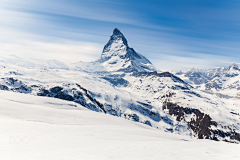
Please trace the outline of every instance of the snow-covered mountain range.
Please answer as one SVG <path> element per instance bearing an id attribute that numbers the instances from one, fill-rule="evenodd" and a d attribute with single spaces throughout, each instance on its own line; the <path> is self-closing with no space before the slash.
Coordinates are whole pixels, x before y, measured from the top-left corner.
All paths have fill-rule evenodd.
<path id="1" fill-rule="evenodd" d="M 228 98 L 240 98 L 240 80 L 239 82 L 240 76 L 240 64 L 238 63 L 233 63 L 228 67 L 224 67 L 212 69 L 201 69 L 193 68 L 187 71 L 182 71 L 176 72 L 176 74 L 187 82 L 199 89 L 207 92 L 211 94 L 215 94 L 219 96 L 219 97 Z"/>
<path id="2" fill-rule="evenodd" d="M 91 110 L 120 117 L 147 125 L 167 132 L 180 134 L 203 139 L 210 139 L 218 141 L 240 142 L 240 101 L 237 99 L 224 99 L 209 93 L 213 89 L 219 88 L 223 90 L 231 83 L 232 87 L 238 89 L 238 82 L 230 79 L 233 78 L 237 79 L 240 66 L 236 64 L 228 68 L 221 68 L 210 70 L 202 70 L 194 69 L 187 72 L 179 72 L 175 74 L 168 72 L 157 72 L 155 68 L 150 61 L 128 46 L 126 38 L 118 29 L 114 29 L 113 33 L 104 48 L 100 59 L 93 62 L 78 62 L 68 67 L 63 63 L 54 60 L 38 62 L 34 61 L 29 62 L 19 58 L 17 63 L 11 61 L 7 58 L 0 57 L 0 89 L 3 90 L 28 94 L 38 96 L 51 97 L 74 102 Z M 196 84 L 200 87 L 195 88 Z M 199 88 L 206 91 L 203 92 Z"/>

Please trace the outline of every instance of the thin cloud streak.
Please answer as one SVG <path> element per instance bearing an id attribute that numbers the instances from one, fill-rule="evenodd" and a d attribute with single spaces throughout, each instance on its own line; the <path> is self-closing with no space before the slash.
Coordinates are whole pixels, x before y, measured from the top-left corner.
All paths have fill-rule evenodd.
<path id="1" fill-rule="evenodd" d="M 218 56 L 206 54 L 200 54 L 194 53 L 198 56 L 194 57 L 187 57 L 168 55 L 164 54 L 160 55 L 157 56 L 160 56 L 152 59 L 150 59 L 155 66 L 162 71 L 167 71 L 171 70 L 172 71 L 187 70 L 191 68 L 196 67 L 202 69 L 206 69 L 220 67 L 226 67 L 235 62 L 235 59 L 231 57 L 223 56 Z"/>
<path id="2" fill-rule="evenodd" d="M 59 61 L 63 62 L 67 64 L 73 63 L 81 61 L 87 62 L 88 61 L 92 61 L 96 60 L 96 57 L 99 57 L 99 53 L 102 49 L 102 47 L 97 44 L 81 42 L 75 43 L 77 42 L 59 43 L 49 43 L 30 41 L 25 41 L 24 44 L 4 44 L 0 43 L 1 49 L 0 54 L 3 55 L 16 55 L 22 57 L 26 57 L 32 59 L 44 59 L 46 60 L 51 59 L 55 59 Z"/>
<path id="3" fill-rule="evenodd" d="M 52 0 L 53 1 L 43 0 L 40 1 L 36 0 L 27 0 L 23 2 L 20 2 L 16 0 L 11 0 L 7 1 L 4 1 L 2 7 L 6 9 L 13 10 L 25 13 L 34 14 L 40 14 L 60 16 L 66 16 L 93 20 L 109 22 L 122 24 L 126 24 L 145 28 L 161 30 L 168 30 L 170 31 L 175 29 L 173 28 L 159 25 L 149 24 L 144 23 L 140 21 L 139 15 L 126 9 L 120 10 L 112 8 L 112 6 L 104 5 L 103 6 L 93 5 L 89 6 L 83 3 L 82 5 L 78 4 L 77 6 L 72 4 L 67 1 L 59 0 L 58 1 Z M 100 3 L 105 1 L 97 1 L 97 4 L 102 4 Z M 118 3 L 119 6 L 120 4 L 124 7 L 125 4 Z M 78 2 L 81 3 L 81 1 Z"/>

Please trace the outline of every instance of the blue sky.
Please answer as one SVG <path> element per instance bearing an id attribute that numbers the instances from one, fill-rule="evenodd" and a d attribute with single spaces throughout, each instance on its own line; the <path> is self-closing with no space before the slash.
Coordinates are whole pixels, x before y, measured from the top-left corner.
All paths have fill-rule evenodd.
<path id="1" fill-rule="evenodd" d="M 1 31 L 0 36 L 0 45 L 2 49 L 1 54 L 14 54 L 31 58 L 57 59 L 66 63 L 81 61 L 92 61 L 99 58 L 103 47 L 107 42 L 114 28 L 119 28 L 126 37 L 129 43 L 135 50 L 149 59 L 159 69 L 173 70 L 188 69 L 192 67 L 209 68 L 220 66 L 226 66 L 233 62 L 240 63 L 240 1 L 234 0 L 153 0 L 124 0 L 120 1 L 104 0 L 7 0 L 0 0 L 0 27 Z"/>

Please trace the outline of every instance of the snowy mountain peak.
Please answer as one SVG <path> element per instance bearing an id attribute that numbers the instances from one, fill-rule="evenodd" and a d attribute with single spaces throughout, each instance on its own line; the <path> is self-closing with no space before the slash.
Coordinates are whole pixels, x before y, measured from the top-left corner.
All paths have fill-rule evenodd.
<path id="1" fill-rule="evenodd" d="M 119 29 L 115 28 L 113 32 L 113 36 L 115 36 L 124 37 L 124 36 Z"/>
<path id="2" fill-rule="evenodd" d="M 128 47 L 128 45 L 127 41 L 125 37 L 119 29 L 115 28 L 111 37 L 108 43 L 110 42 L 110 44 L 109 45 L 113 43 L 119 43 L 120 42 L 121 43 L 122 41 L 123 45 L 124 45 Z M 105 47 L 109 44 L 105 45 L 104 50 L 105 48 Z"/>
<path id="3" fill-rule="evenodd" d="M 228 70 L 240 70 L 240 63 L 234 63 L 228 67 Z"/>
<path id="4" fill-rule="evenodd" d="M 125 58 L 128 53 L 126 52 L 129 48 L 127 41 L 123 34 L 116 28 L 115 28 L 112 35 L 111 36 L 108 42 L 104 47 L 101 57 L 102 61 L 110 59 L 113 56 L 119 56 L 123 59 Z M 137 57 L 139 57 L 138 55 Z"/>
<path id="5" fill-rule="evenodd" d="M 143 56 L 138 53 L 132 48 L 129 47 L 126 39 L 122 32 L 116 28 L 115 28 L 108 42 L 104 47 L 101 57 L 100 61 L 107 70 L 112 71 L 125 71 L 129 72 L 136 71 L 155 71 L 155 68 L 150 61 Z"/>

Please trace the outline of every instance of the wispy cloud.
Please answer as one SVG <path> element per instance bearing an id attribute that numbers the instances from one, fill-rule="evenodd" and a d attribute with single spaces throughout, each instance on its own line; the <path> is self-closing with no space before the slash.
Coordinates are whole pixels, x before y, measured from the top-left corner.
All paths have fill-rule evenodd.
<path id="1" fill-rule="evenodd" d="M 120 2 L 101 0 L 78 1 L 70 0 L 40 0 L 42 1 L 36 0 L 27 0 L 23 1 L 13 0 L 2 0 L 2 8 L 28 13 L 43 15 L 56 16 L 66 16 L 86 19 L 93 20 L 109 22 L 121 24 L 126 24 L 140 27 L 156 29 L 163 30 L 173 30 L 173 28 L 160 25 L 145 23 L 141 21 L 141 16 L 137 13 L 127 8 L 127 4 L 124 2 Z"/>
<path id="2" fill-rule="evenodd" d="M 48 1 L 50 0 L 27 0 L 20 2 L 16 0 L 12 0 L 6 1 L 4 0 L 4 2 L 2 8 L 7 8 L 13 10 L 17 10 L 23 12 L 32 13 L 47 14 L 51 14 L 76 17 L 87 19 L 102 21 L 110 22 L 123 23 L 130 23 L 134 24 L 136 22 L 133 18 L 132 20 L 131 18 L 134 13 L 132 13 L 128 11 L 121 12 L 108 6 L 107 4 L 101 3 L 99 4 L 103 4 L 101 6 L 97 6 L 94 1 L 88 1 L 91 3 L 84 3 L 84 1 L 78 1 L 77 5 L 75 0 L 71 2 L 75 2 L 76 3 L 72 3 L 69 1 L 58 0 L 58 1 L 54 0 Z M 97 5 L 98 3 L 102 1 L 98 1 Z"/>
<path id="3" fill-rule="evenodd" d="M 160 54 L 154 58 L 151 58 L 153 64 L 158 68 L 162 70 L 174 70 L 172 71 L 186 70 L 195 67 L 199 68 L 204 69 L 219 67 L 226 67 L 235 62 L 236 62 L 236 59 L 232 57 L 215 55 L 211 55 L 202 53 L 194 53 L 195 55 L 195 57 L 184 57 L 180 55 L 176 55 Z"/>
<path id="4" fill-rule="evenodd" d="M 75 41 L 70 39 L 62 38 L 51 36 L 37 34 L 29 32 L 32 28 L 39 29 L 42 27 L 46 27 L 45 21 L 37 18 L 31 14 L 12 10 L 0 9 L 0 15 L 5 15 L 0 17 L 0 45 L 1 49 L 0 54 L 3 55 L 8 55 L 13 54 L 22 57 L 34 58 L 43 59 L 56 59 L 63 62 L 67 63 L 71 63 L 81 61 L 91 61 L 96 60 L 96 57 L 100 57 L 100 54 L 102 50 L 102 45 L 92 42 L 79 41 Z M 57 32 L 56 30 L 56 34 L 73 34 L 75 33 L 61 31 Z M 77 36 L 84 37 L 91 37 L 91 35 L 78 33 Z M 52 25 L 52 31 L 56 26 Z"/>

